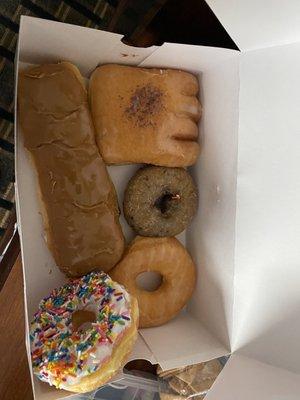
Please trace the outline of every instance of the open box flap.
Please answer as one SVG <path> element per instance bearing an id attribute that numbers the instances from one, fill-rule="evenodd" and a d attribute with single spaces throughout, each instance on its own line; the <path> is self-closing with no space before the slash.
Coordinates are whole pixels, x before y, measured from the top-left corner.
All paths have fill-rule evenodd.
<path id="1" fill-rule="evenodd" d="M 241 50 L 246 50 L 266 47 L 300 41 L 300 4 L 299 0 L 289 0 L 285 1 L 279 0 L 225 0 L 206 0 L 206 1 L 232 38 Z"/>
<path id="2" fill-rule="evenodd" d="M 244 357 L 236 354 L 231 356 L 221 373 L 208 393 L 205 397 L 205 400 L 295 400 L 299 400 L 300 392 L 300 376 L 296 374 L 262 363 L 250 358 Z"/>
<path id="3" fill-rule="evenodd" d="M 300 373 L 299 343 L 300 331 L 300 206 L 300 126 L 299 121 L 300 99 L 300 43 L 253 51 L 242 54 L 240 70 L 240 116 L 237 194 L 236 236 L 234 332 L 233 351 L 242 349 L 248 356 L 276 366 Z"/>
<path id="4" fill-rule="evenodd" d="M 87 76 L 100 64 L 111 63 L 132 64 L 136 65 L 157 49 L 156 46 L 145 48 L 138 48 L 125 45 L 121 40 L 123 35 L 83 27 L 26 16 L 21 16 L 19 36 L 20 60 L 34 64 L 55 62 L 62 61 L 70 61 L 77 65 L 83 75 Z"/>

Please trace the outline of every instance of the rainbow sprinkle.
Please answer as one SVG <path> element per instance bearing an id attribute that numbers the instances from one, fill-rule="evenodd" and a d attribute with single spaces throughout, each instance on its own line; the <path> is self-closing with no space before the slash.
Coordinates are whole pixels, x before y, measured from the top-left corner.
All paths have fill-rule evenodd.
<path id="1" fill-rule="evenodd" d="M 67 284 L 53 291 L 39 303 L 39 309 L 35 314 L 32 322 L 30 332 L 32 363 L 34 371 L 40 379 L 60 388 L 76 383 L 80 378 L 96 371 L 110 355 L 115 342 L 130 324 L 130 307 L 129 296 L 123 287 L 112 281 L 110 277 L 102 272 L 93 272 L 79 279 L 74 279 Z M 72 322 L 72 314 L 79 309 L 93 310 L 96 315 L 96 319 L 88 329 L 75 331 Z"/>

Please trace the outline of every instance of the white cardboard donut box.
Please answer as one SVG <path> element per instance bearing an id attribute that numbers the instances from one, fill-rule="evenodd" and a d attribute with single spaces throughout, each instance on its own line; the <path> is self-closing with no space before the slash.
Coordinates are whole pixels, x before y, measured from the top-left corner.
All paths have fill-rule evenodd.
<path id="1" fill-rule="evenodd" d="M 191 364 L 230 354 L 230 358 L 207 396 L 206 400 L 299 400 L 300 394 L 300 96 L 300 0 L 279 1 L 208 0 L 209 5 L 242 51 L 188 45 L 165 43 L 161 47 L 133 48 L 121 43 L 121 35 L 29 17 L 21 17 L 15 76 L 24 63 L 36 64 L 67 60 L 77 65 L 86 79 L 97 64 L 114 63 L 137 65 L 148 67 L 168 67 L 186 70 L 198 75 L 201 89 L 200 96 L 203 108 L 200 130 L 202 152 L 197 165 L 190 169 L 199 187 L 200 201 L 198 214 L 181 239 L 195 260 L 198 271 L 197 285 L 192 298 L 184 311 L 172 321 L 160 327 L 141 330 L 131 358 L 144 358 L 159 364 L 165 369 Z M 23 263 L 26 323 L 28 334 L 28 324 L 40 301 L 51 289 L 65 282 L 65 278 L 56 266 L 45 242 L 42 221 L 38 205 L 36 176 L 24 147 L 19 127 L 16 122 L 16 202 Z M 129 178 L 138 166 L 109 167 L 122 205 L 122 194 Z M 48 400 L 66 397 L 71 394 L 50 387 L 32 376 L 35 399 Z M 123 219 L 122 221 L 127 239 L 133 236 Z M 28 337 L 26 333 L 29 366 L 31 364 Z"/>

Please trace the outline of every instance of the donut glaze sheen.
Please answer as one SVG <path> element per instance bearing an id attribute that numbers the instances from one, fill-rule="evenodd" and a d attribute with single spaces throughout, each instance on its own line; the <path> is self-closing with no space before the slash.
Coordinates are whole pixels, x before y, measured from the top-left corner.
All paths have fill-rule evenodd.
<path id="1" fill-rule="evenodd" d="M 74 392 L 84 392 L 92 390 L 107 382 L 118 370 L 122 366 L 136 339 L 138 314 L 137 303 L 134 297 L 130 296 L 122 286 L 113 281 L 109 276 L 102 272 L 92 272 L 82 278 L 73 280 L 69 283 L 52 291 L 50 295 L 42 300 L 31 324 L 30 335 L 33 370 L 39 379 L 56 387 Z M 85 327 L 89 321 L 89 326 Z"/>
<path id="2" fill-rule="evenodd" d="M 196 279 L 196 269 L 192 259 L 182 244 L 176 238 L 170 237 L 160 238 L 140 237 L 136 237 L 126 250 L 123 258 L 111 272 L 112 278 L 123 285 L 137 298 L 140 316 L 139 321 L 139 327 L 144 328 L 162 325 L 174 317 L 185 305 L 193 293 Z M 137 275 L 148 271 L 154 271 L 158 273 L 162 276 L 162 283 L 156 290 L 151 292 L 140 288 L 136 282 Z"/>
<path id="3" fill-rule="evenodd" d="M 198 197 L 197 188 L 192 178 L 186 170 L 182 168 L 171 168 L 150 166 L 139 169 L 136 174 L 132 177 L 127 186 L 124 197 L 124 214 L 128 223 L 138 235 L 159 237 L 170 236 L 175 236 L 184 230 L 191 221 L 197 210 L 198 204 Z"/>

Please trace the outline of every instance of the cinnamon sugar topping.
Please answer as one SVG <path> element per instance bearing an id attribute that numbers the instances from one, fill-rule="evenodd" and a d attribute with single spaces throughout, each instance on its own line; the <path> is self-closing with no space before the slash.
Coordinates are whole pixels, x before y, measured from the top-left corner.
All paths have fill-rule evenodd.
<path id="1" fill-rule="evenodd" d="M 158 88 L 149 84 L 142 87 L 138 87 L 133 94 L 130 99 L 130 105 L 125 110 L 125 115 L 130 119 L 134 121 L 134 124 L 140 127 L 146 127 L 150 125 L 155 126 L 155 124 L 153 121 L 153 116 L 157 114 L 162 110 L 163 106 L 163 95 L 162 91 Z"/>

